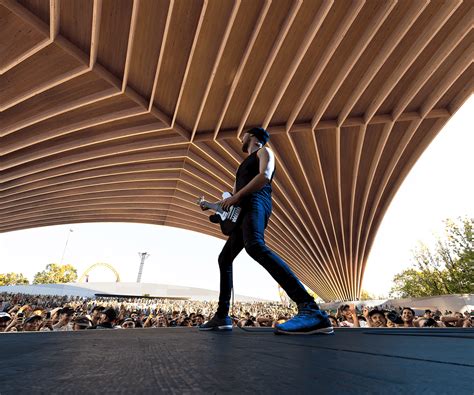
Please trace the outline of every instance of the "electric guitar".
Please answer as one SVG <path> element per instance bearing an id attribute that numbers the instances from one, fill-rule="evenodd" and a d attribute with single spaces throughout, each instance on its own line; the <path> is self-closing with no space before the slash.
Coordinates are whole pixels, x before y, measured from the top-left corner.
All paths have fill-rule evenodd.
<path id="1" fill-rule="evenodd" d="M 211 222 L 220 224 L 221 230 L 224 235 L 229 236 L 238 225 L 241 217 L 241 213 L 242 209 L 238 206 L 231 206 L 228 211 L 223 209 L 220 204 L 216 203 L 212 203 L 205 201 L 203 197 L 200 197 L 197 201 L 201 208 L 209 209 L 213 210 L 216 214 L 210 216 L 209 218 Z M 222 195 L 223 200 L 232 196 L 232 194 L 228 192 L 225 192 Z"/>

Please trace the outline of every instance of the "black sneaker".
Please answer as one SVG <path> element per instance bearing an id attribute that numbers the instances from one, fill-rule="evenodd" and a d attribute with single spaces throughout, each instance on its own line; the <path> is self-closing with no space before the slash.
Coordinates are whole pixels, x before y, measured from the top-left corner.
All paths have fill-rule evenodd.
<path id="1" fill-rule="evenodd" d="M 324 334 L 329 335 L 334 334 L 334 331 L 330 321 L 326 313 L 313 307 L 309 302 L 298 306 L 298 314 L 291 319 L 281 324 L 277 324 L 275 327 L 275 334 L 301 335 L 320 334 Z"/>
<path id="2" fill-rule="evenodd" d="M 198 330 L 203 331 L 214 330 L 227 331 L 231 331 L 232 329 L 232 322 L 231 317 L 227 316 L 223 318 L 219 318 L 217 315 L 213 315 L 215 316 L 210 320 L 199 326 L 198 325 Z"/>

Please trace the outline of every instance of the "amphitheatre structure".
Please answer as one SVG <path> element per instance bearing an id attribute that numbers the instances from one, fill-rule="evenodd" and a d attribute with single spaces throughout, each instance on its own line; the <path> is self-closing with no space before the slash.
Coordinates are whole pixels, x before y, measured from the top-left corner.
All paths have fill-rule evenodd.
<path id="1" fill-rule="evenodd" d="M 457 0 L 277 0 L 0 0 L 0 232 L 58 224 L 101 221 L 139 222 L 183 228 L 218 237 L 224 237 L 195 203 L 197 196 L 218 200 L 222 191 L 232 189 L 234 173 L 243 156 L 239 137 L 249 126 L 264 126 L 272 134 L 269 145 L 277 155 L 277 171 L 274 181 L 274 210 L 267 232 L 267 244 L 287 260 L 301 280 L 325 300 L 352 299 L 359 295 L 365 264 L 379 226 L 391 200 L 415 162 L 473 90 L 473 2 Z"/>

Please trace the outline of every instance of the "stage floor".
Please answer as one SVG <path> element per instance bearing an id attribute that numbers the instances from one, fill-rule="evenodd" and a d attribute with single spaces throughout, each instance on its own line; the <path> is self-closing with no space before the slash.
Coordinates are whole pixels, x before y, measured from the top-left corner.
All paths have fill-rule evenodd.
<path id="1" fill-rule="evenodd" d="M 193 328 L 159 328 L 128 330 L 103 330 L 76 332 L 0 334 L 0 394 L 37 393 L 212 393 L 286 393 L 290 394 L 415 393 L 441 393 L 474 394 L 474 329 L 337 329 L 335 336 L 277 336 L 266 330 L 243 331 L 237 328 L 231 333 L 199 332 Z"/>

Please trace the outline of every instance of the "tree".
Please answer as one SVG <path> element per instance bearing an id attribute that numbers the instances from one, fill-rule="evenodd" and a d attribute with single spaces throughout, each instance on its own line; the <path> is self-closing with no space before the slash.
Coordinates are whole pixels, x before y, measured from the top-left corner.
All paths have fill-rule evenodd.
<path id="1" fill-rule="evenodd" d="M 17 273 L 11 272 L 10 273 L 0 274 L 0 286 L 9 285 L 14 285 L 29 284 L 29 280 L 21 273 Z"/>
<path id="2" fill-rule="evenodd" d="M 71 265 L 60 265 L 53 263 L 47 265 L 45 269 L 41 272 L 36 273 L 34 277 L 33 284 L 41 284 L 60 283 L 64 283 L 73 282 L 77 280 L 77 270 Z"/>
<path id="3" fill-rule="evenodd" d="M 394 276 L 394 285 L 391 291 L 391 296 L 408 297 L 417 297 L 464 293 L 474 293 L 474 248 L 473 239 L 474 219 L 466 218 L 455 221 L 449 219 L 445 221 L 445 238 L 438 238 L 433 251 L 422 242 L 414 252 L 415 263 L 409 268 Z"/>
<path id="4" fill-rule="evenodd" d="M 370 294 L 369 292 L 365 290 L 361 290 L 361 291 L 360 295 L 359 300 L 363 301 L 376 299 L 376 297 L 375 296 Z"/>

